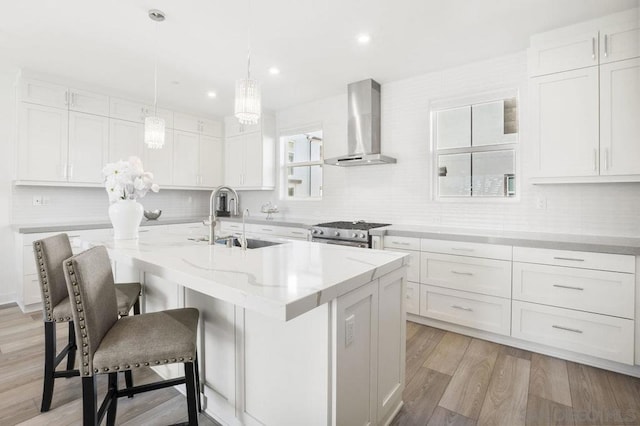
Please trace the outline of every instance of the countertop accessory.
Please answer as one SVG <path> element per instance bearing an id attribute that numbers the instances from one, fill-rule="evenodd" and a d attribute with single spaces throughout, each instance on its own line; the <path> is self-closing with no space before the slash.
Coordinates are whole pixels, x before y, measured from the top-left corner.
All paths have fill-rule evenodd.
<path id="1" fill-rule="evenodd" d="M 151 211 L 149 210 L 144 210 L 144 217 L 148 220 L 157 220 L 160 216 L 162 212 L 162 210 L 158 209 L 156 209 Z"/>
<path id="2" fill-rule="evenodd" d="M 277 213 L 279 212 L 278 207 L 277 205 L 273 205 L 271 202 L 267 202 L 267 203 L 262 205 L 261 208 L 261 212 L 267 214 L 266 220 L 273 220 L 273 216 L 272 215 L 273 213 Z"/>

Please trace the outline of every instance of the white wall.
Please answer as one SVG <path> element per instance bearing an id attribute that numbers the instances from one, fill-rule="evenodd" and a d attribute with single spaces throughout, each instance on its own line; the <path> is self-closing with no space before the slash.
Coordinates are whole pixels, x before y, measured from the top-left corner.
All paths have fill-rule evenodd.
<path id="1" fill-rule="evenodd" d="M 324 166 L 324 196 L 322 201 L 288 201 L 281 199 L 280 191 L 242 193 L 241 202 L 257 216 L 261 204 L 270 200 L 279 206 L 281 212 L 278 217 L 381 221 L 397 224 L 437 225 L 458 227 L 627 236 L 640 237 L 640 184 L 594 184 L 533 186 L 527 182 L 532 157 L 527 110 L 528 101 L 526 67 L 526 54 L 515 54 L 382 85 L 382 153 L 397 158 L 398 164 L 344 168 Z M 520 91 L 520 200 L 440 202 L 433 201 L 431 195 L 432 186 L 429 117 L 430 102 L 455 97 L 461 97 L 507 88 L 515 88 Z M 321 121 L 324 132 L 325 158 L 346 154 L 347 101 L 346 94 L 280 111 L 276 116 L 279 131 Z M 536 201 L 541 198 L 546 200 L 547 209 L 536 209 Z"/>
<path id="2" fill-rule="evenodd" d="M 0 272 L 0 304 L 15 300 L 16 278 L 13 245 L 13 235 L 11 229 L 11 206 L 12 202 L 11 189 L 11 182 L 15 167 L 15 96 L 13 86 L 17 70 L 8 70 L 0 68 Z"/>

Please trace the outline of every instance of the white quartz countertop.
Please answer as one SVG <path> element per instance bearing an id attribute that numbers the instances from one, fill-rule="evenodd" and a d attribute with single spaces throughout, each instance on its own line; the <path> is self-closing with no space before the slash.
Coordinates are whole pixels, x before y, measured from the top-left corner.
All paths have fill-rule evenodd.
<path id="1" fill-rule="evenodd" d="M 68 222 L 62 221 L 48 223 L 26 224 L 13 224 L 12 229 L 16 232 L 24 234 L 53 232 L 66 231 L 72 231 L 96 229 L 108 229 L 112 228 L 110 220 L 97 220 L 77 221 Z M 207 218 L 198 216 L 198 217 L 172 217 L 165 218 L 161 217 L 156 220 L 146 220 L 144 217 L 141 222 L 141 226 L 154 226 L 193 223 L 201 222 Z"/>
<path id="2" fill-rule="evenodd" d="M 284 321 L 288 321 L 390 272 L 408 264 L 408 254 L 297 241 L 256 249 L 245 250 L 189 241 L 186 235 L 168 231 L 156 234 L 141 235 L 139 240 L 115 241 L 109 237 L 95 238 L 84 241 L 88 245 L 106 245 L 113 260 L 125 263 L 207 295 Z"/>
<path id="3" fill-rule="evenodd" d="M 382 236 L 396 236 L 471 242 L 495 244 L 502 244 L 515 246 L 567 250 L 596 252 L 633 255 L 640 256 L 640 238 L 587 235 L 564 234 L 517 231 L 507 231 L 444 227 L 435 227 L 404 225 L 394 225 L 386 227 L 373 229 L 369 232 L 373 235 Z"/>

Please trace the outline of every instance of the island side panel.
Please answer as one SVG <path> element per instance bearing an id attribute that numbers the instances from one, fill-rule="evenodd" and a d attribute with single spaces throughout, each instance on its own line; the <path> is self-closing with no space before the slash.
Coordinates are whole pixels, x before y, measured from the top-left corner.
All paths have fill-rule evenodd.
<path id="1" fill-rule="evenodd" d="M 308 426 L 329 424 L 331 406 L 330 359 L 331 344 L 330 309 L 329 304 L 324 304 L 287 322 L 280 321 L 253 311 L 237 308 L 243 321 L 242 327 L 238 327 L 238 342 L 243 371 L 239 376 L 238 391 L 238 402 L 244 407 L 239 419 L 242 424 L 257 424 L 291 426 L 303 425 Z"/>

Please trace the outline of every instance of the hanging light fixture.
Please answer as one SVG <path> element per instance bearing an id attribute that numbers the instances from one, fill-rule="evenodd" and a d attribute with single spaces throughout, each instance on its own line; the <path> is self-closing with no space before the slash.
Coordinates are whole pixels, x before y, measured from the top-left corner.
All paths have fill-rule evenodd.
<path id="1" fill-rule="evenodd" d="M 250 27 L 248 29 L 248 34 L 247 39 L 248 43 L 247 56 L 247 75 L 246 79 L 240 79 L 236 80 L 235 93 L 235 115 L 241 124 L 257 124 L 260 118 L 261 112 L 261 96 L 259 83 L 256 79 L 251 79 L 250 72 L 250 60 L 251 54 L 250 41 Z M 250 12 L 248 20 L 250 26 Z M 249 8 L 250 10 L 250 1 L 249 3 Z"/>
<path id="2" fill-rule="evenodd" d="M 156 9 L 149 10 L 148 17 L 156 23 L 154 54 L 154 111 L 152 116 L 145 117 L 144 126 L 144 141 L 148 148 L 153 149 L 159 149 L 163 147 L 165 140 L 165 124 L 164 119 L 159 117 L 157 113 L 157 41 L 158 37 L 157 32 L 157 23 L 166 20 L 164 12 Z"/>

